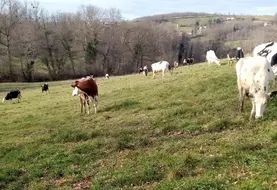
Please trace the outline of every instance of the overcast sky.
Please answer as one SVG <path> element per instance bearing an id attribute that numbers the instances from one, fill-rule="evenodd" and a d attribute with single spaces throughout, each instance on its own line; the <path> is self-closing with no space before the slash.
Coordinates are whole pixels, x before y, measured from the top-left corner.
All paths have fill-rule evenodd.
<path id="1" fill-rule="evenodd" d="M 36 0 L 40 2 L 40 6 L 52 13 L 57 11 L 68 12 L 74 12 L 78 9 L 81 4 L 87 5 L 90 4 L 102 8 L 118 8 L 122 14 L 125 19 L 132 19 L 143 16 L 147 16 L 157 14 L 169 13 L 174 12 L 189 12 L 226 13 L 245 14 L 264 15 L 275 14 L 277 11 L 277 0 Z"/>

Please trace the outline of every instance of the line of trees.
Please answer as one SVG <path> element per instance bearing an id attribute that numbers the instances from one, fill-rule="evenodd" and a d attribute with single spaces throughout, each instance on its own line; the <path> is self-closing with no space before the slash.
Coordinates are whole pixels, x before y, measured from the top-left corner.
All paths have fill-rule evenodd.
<path id="1" fill-rule="evenodd" d="M 76 13 L 61 13 L 49 14 L 46 10 L 40 7 L 38 2 L 28 2 L 22 3 L 18 0 L 0 0 L 0 81 L 35 81 L 58 80 L 81 77 L 86 75 L 103 76 L 107 73 L 111 75 L 122 75 L 137 72 L 139 68 L 161 60 L 166 60 L 172 63 L 176 61 L 182 62 L 184 58 L 194 57 L 196 62 L 205 62 L 205 52 L 210 49 L 214 49 L 219 58 L 224 58 L 229 47 L 225 42 L 236 41 L 243 47 L 246 52 L 252 52 L 255 45 L 268 41 L 277 41 L 276 26 L 263 27 L 261 24 L 257 24 L 248 19 L 241 21 L 221 23 L 210 23 L 208 28 L 204 31 L 202 36 L 194 38 L 176 31 L 175 24 L 171 27 L 167 24 L 154 22 L 150 19 L 146 19 L 139 22 L 124 21 L 119 10 L 115 8 L 107 9 L 101 9 L 91 5 L 86 6 L 82 5 Z M 196 26 L 202 24 L 197 21 Z"/>
<path id="2" fill-rule="evenodd" d="M 106 73 L 118 75 L 137 72 L 138 68 L 162 59 L 172 61 L 176 59 L 178 44 L 180 40 L 179 34 L 172 28 L 166 27 L 147 21 L 139 23 L 124 21 L 119 10 L 114 8 L 104 10 L 90 5 L 86 6 L 81 6 L 76 13 L 61 13 L 49 14 L 35 2 L 27 2 L 23 4 L 16 0 L 0 0 L 0 81 L 16 81 L 20 80 L 29 81 L 56 80 L 66 79 L 88 75 L 102 76 Z"/>

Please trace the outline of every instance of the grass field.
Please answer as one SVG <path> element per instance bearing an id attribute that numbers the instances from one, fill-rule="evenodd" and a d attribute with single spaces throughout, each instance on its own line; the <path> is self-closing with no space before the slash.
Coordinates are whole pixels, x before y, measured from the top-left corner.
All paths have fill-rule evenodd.
<path id="1" fill-rule="evenodd" d="M 80 115 L 78 97 L 71 97 L 72 89 L 70 85 L 71 81 L 66 81 L 50 83 L 50 95 L 41 95 L 40 83 L 14 83 L 11 88 L 22 88 L 22 102 L 0 104 L 0 189 L 164 189 L 277 189 L 277 127 L 277 99 L 268 104 L 263 120 L 249 122 L 248 118 L 250 113 L 250 100 L 246 101 L 246 112 L 241 114 L 237 111 L 238 107 L 235 71 L 234 67 L 224 65 L 219 67 L 215 65 L 199 64 L 189 67 L 181 67 L 174 71 L 172 77 L 168 72 L 163 80 L 160 74 L 153 80 L 151 76 L 133 75 L 118 77 L 112 77 L 108 80 L 97 79 L 100 93 L 98 114 Z M 12 84 L 0 84 L 1 98 L 5 94 L 2 89 L 9 90 Z"/>

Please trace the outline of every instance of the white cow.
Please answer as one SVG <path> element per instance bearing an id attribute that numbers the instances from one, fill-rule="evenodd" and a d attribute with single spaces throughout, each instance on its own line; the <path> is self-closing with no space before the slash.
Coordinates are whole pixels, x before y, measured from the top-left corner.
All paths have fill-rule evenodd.
<path id="1" fill-rule="evenodd" d="M 151 66 L 153 74 L 153 78 L 155 77 L 155 73 L 161 71 L 162 71 L 162 75 L 164 78 L 164 74 L 167 69 L 170 73 L 171 70 L 169 62 L 165 61 L 161 61 L 159 62 L 158 62 L 151 64 Z M 171 73 L 172 75 L 172 72 Z"/>
<path id="2" fill-rule="evenodd" d="M 206 60 L 207 60 L 209 65 L 214 62 L 218 65 L 220 66 L 220 64 L 221 66 L 220 61 L 217 57 L 214 51 L 212 50 L 210 50 L 206 52 Z"/>
<path id="3" fill-rule="evenodd" d="M 259 56 L 266 57 L 272 67 L 274 74 L 277 75 L 277 43 L 275 42 L 267 42 L 269 43 L 264 43 L 259 45 L 254 48 L 253 52 L 253 56 Z"/>
<path id="4" fill-rule="evenodd" d="M 270 65 L 267 59 L 263 57 L 258 56 L 256 57 L 250 57 L 242 58 L 236 63 L 237 82 L 239 94 L 240 108 L 241 113 L 243 111 L 244 103 L 244 99 L 245 95 L 251 98 L 252 104 L 252 110 L 250 115 L 250 119 L 252 119 L 254 112 L 256 119 L 263 117 L 263 114 L 268 100 L 276 96 L 277 91 L 271 92 L 273 93 L 269 93 L 269 87 L 270 81 L 273 81 L 273 86 L 275 83 L 275 77 L 272 70 Z"/>

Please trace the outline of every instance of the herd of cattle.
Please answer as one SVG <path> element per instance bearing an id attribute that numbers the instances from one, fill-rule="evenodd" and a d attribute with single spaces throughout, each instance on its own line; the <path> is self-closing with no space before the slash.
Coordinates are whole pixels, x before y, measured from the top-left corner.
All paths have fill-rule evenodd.
<path id="1" fill-rule="evenodd" d="M 267 102 L 272 99 L 277 95 L 277 91 L 269 92 L 270 86 L 270 82 L 275 86 L 275 75 L 277 75 L 277 42 L 269 42 L 256 46 L 253 51 L 253 56 L 244 57 L 243 49 L 240 47 L 233 49 L 227 54 L 228 64 L 236 60 L 236 64 L 237 84 L 239 93 L 240 111 L 243 111 L 245 96 L 250 97 L 252 104 L 252 108 L 250 116 L 251 120 L 255 114 L 255 118 L 258 119 L 264 116 L 263 115 Z M 97 112 L 98 98 L 98 87 L 92 75 L 73 82 L 71 85 L 74 89 L 73 90 L 72 96 L 77 96 L 79 95 L 81 107 L 81 113 L 83 112 L 83 108 L 85 108 L 85 113 L 90 114 L 90 102 L 94 101 L 95 114 Z M 177 67 L 178 67 L 179 63 L 175 61 L 172 65 L 165 61 L 160 61 L 150 65 L 153 73 L 153 79 L 156 73 L 161 71 L 164 78 L 165 71 L 169 71 L 172 75 L 172 70 Z M 209 65 L 213 62 L 220 66 L 220 61 L 213 50 L 206 51 L 206 59 Z M 8 92 L 2 102 L 16 98 L 21 99 L 21 92 L 18 90 Z M 149 67 L 145 66 L 139 69 L 139 73 L 143 73 L 147 77 Z M 49 93 L 49 87 L 46 82 L 42 87 L 42 93 L 44 92 Z M 194 58 L 185 59 L 183 63 L 190 64 L 194 63 Z M 107 73 L 104 78 L 110 78 Z"/>

